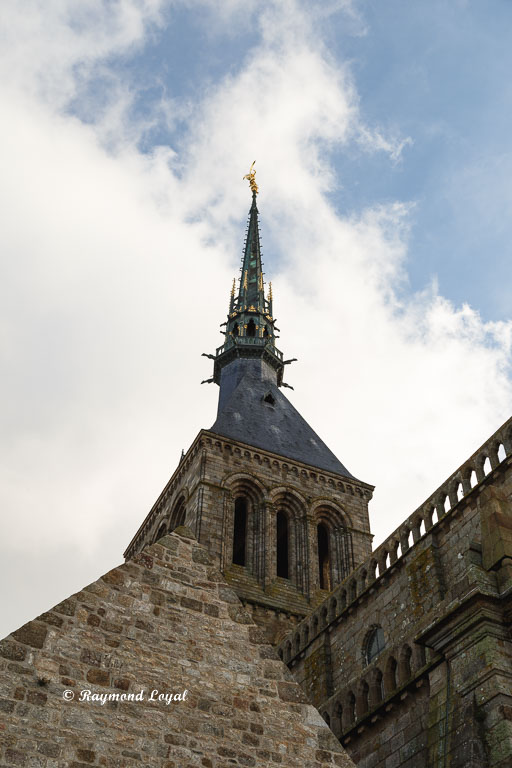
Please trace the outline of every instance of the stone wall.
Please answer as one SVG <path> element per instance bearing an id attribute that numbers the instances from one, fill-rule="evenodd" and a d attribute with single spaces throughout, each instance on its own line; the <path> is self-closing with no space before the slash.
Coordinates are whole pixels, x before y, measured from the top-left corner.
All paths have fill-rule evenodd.
<path id="1" fill-rule="evenodd" d="M 133 768 L 142 764 L 162 768 L 232 768 L 236 766 L 264 766 L 326 768 L 353 765 L 315 709 L 306 703 L 303 693 L 228 586 L 204 548 L 193 539 L 188 529 L 181 528 L 12 634 L 0 643 L 0 766 L 5 767 Z M 79 700 L 85 690 L 112 697 L 105 703 Z M 150 699 L 152 691 L 182 696 L 170 703 Z M 144 699 L 137 702 L 129 699 L 143 691 Z"/>
<path id="2" fill-rule="evenodd" d="M 505 425 L 362 564 L 281 643 L 278 651 L 360 768 L 423 768 L 508 766 L 512 764 L 512 647 L 510 631 L 512 607 L 512 461 L 510 437 L 511 421 Z M 385 647 L 370 662 L 367 657 L 368 641 L 376 626 L 383 629 Z M 473 472 L 478 476 L 475 485 L 469 481 Z M 486 474 L 484 465 L 490 454 L 491 459 Z"/>

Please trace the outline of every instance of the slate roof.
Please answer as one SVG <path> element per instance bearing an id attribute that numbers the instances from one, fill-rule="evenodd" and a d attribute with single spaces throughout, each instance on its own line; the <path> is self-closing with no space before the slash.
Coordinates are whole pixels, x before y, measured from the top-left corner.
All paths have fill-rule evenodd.
<path id="1" fill-rule="evenodd" d="M 319 437 L 289 401 L 275 382 L 275 375 L 262 360 L 239 359 L 225 368 L 222 373 L 227 374 L 226 380 L 222 381 L 217 418 L 210 431 L 315 467 L 350 478 L 354 477 Z M 265 401 L 264 397 L 269 396 L 275 401 L 273 405 Z"/>

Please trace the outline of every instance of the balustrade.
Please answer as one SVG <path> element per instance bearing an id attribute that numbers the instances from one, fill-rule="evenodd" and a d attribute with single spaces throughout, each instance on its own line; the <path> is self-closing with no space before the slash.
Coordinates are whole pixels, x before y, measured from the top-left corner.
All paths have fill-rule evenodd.
<path id="1" fill-rule="evenodd" d="M 477 485 L 485 479 L 484 463 L 488 460 L 491 472 L 501 464 L 499 453 L 502 447 L 506 458 L 512 454 L 512 417 L 449 478 L 384 542 L 372 554 L 371 559 L 364 563 L 343 582 L 343 587 L 336 590 L 334 597 L 328 598 L 331 602 L 318 613 L 304 621 L 306 629 L 299 634 L 301 649 L 306 645 L 330 622 L 334 621 L 340 613 L 344 612 L 356 598 L 377 580 L 429 531 L 466 496 L 473 491 L 472 478 L 474 472 Z M 406 662 L 402 657 L 397 667 L 401 678 L 407 674 Z M 284 650 L 284 656 L 291 656 L 291 644 L 281 646 Z M 345 706 L 342 712 L 347 713 L 350 707 Z M 445 509 L 447 498 L 449 503 L 449 510 Z"/>

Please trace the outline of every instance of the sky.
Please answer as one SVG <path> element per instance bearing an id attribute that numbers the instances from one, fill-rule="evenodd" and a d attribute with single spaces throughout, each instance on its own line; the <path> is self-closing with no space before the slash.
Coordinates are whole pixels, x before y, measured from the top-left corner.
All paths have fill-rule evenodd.
<path id="1" fill-rule="evenodd" d="M 351 473 L 376 487 L 369 514 L 378 545 L 511 415 L 511 293 L 508 269 L 512 245 L 512 95 L 511 4 L 506 0 L 405 3 L 397 0 L 308 0 L 82 0 L 78 5 L 60 0 L 4 0 L 0 9 L 1 175 L 0 385 L 2 394 L 0 434 L 0 566 L 4 583 L 1 637 L 122 562 L 122 553 L 196 434 L 214 423 L 218 388 L 199 383 L 211 375 L 211 362 L 200 355 L 219 347 L 233 276 L 238 275 L 251 192 L 242 178 L 256 158 L 263 253 L 285 356 L 299 358 L 287 371 L 290 399 Z"/>

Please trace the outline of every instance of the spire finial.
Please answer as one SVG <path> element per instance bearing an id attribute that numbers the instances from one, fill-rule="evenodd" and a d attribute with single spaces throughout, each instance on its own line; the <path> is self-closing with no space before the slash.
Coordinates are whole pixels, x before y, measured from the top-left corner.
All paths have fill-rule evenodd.
<path id="1" fill-rule="evenodd" d="M 254 195 L 258 194 L 258 187 L 255 180 L 256 171 L 253 169 L 256 161 L 253 161 L 252 165 L 251 165 L 249 173 L 244 176 L 243 180 L 248 179 L 250 187 Z"/>

